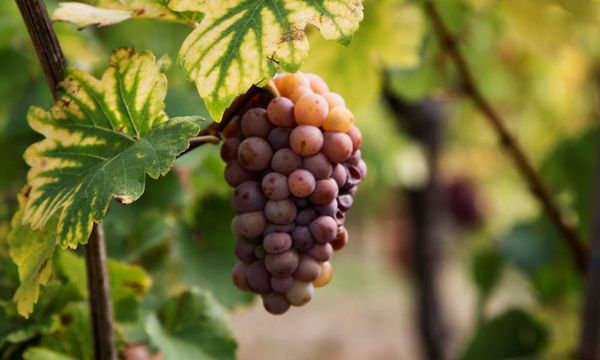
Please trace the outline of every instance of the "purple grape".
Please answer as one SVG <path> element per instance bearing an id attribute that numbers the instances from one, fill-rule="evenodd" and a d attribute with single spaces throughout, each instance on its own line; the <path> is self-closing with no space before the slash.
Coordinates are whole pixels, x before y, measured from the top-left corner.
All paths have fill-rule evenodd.
<path id="1" fill-rule="evenodd" d="M 305 156 L 311 156 L 317 154 L 323 146 L 324 142 L 323 134 L 320 129 L 314 126 L 306 125 L 300 125 L 292 130 L 289 140 L 290 146 L 298 155 Z"/>
<path id="2" fill-rule="evenodd" d="M 279 277 L 284 277 L 292 275 L 295 271 L 298 265 L 299 258 L 297 253 L 295 249 L 291 249 L 279 254 L 267 254 L 264 261 L 267 271 L 274 276 Z"/>
<path id="3" fill-rule="evenodd" d="M 225 171 L 225 179 L 228 184 L 233 187 L 237 187 L 241 183 L 248 181 L 256 180 L 257 174 L 246 169 L 241 166 L 237 160 L 233 160 L 226 166 Z"/>
<path id="4" fill-rule="evenodd" d="M 271 286 L 273 290 L 279 293 L 286 293 L 292 285 L 293 281 L 293 277 L 292 276 L 289 276 L 285 277 L 271 277 Z"/>
<path id="5" fill-rule="evenodd" d="M 309 250 L 314 244 L 314 240 L 312 236 L 308 227 L 306 226 L 297 226 L 294 230 L 292 234 L 292 239 L 294 248 L 302 252 Z"/>
<path id="6" fill-rule="evenodd" d="M 232 201 L 232 208 L 238 213 L 244 213 L 260 211 L 264 208 L 266 201 L 260 186 L 256 181 L 248 181 L 237 186 L 233 194 Z"/>
<path id="7" fill-rule="evenodd" d="M 335 215 L 335 218 L 336 222 L 338 225 L 339 226 L 343 225 L 345 221 L 345 212 L 340 210 L 338 210 Z"/>
<path id="8" fill-rule="evenodd" d="M 263 242 L 263 246 L 266 252 L 270 254 L 277 254 L 282 253 L 290 249 L 292 245 L 292 239 L 290 235 L 286 233 L 277 232 L 266 235 Z"/>
<path id="9" fill-rule="evenodd" d="M 340 210 L 345 211 L 349 210 L 351 207 L 353 203 L 353 196 L 349 194 L 343 194 L 345 195 L 340 195 L 337 200 L 337 204 Z"/>
<path id="10" fill-rule="evenodd" d="M 275 172 L 271 172 L 264 176 L 262 180 L 260 188 L 266 197 L 272 200 L 282 200 L 287 198 L 290 194 L 288 187 L 288 178 L 284 175 Z"/>
<path id="11" fill-rule="evenodd" d="M 277 150 L 285 148 L 289 148 L 289 138 L 292 128 L 284 127 L 274 127 L 268 135 L 267 139 L 273 150 Z"/>
<path id="12" fill-rule="evenodd" d="M 333 163 L 339 163 L 344 161 L 348 159 L 352 154 L 353 148 L 353 144 L 351 138 L 347 134 L 340 132 L 325 132 L 323 135 L 324 140 L 322 149 L 322 153 Z"/>
<path id="13" fill-rule="evenodd" d="M 336 181 L 331 178 L 327 178 L 329 179 L 318 180 L 315 187 L 314 192 L 308 197 L 313 204 L 322 206 L 327 205 L 333 201 L 337 197 L 338 193 L 338 187 Z"/>
<path id="14" fill-rule="evenodd" d="M 288 180 L 288 186 L 290 191 L 294 196 L 301 197 L 307 197 L 315 191 L 316 183 L 317 183 L 313 175 L 308 171 L 303 169 L 299 169 L 294 171 L 289 175 Z"/>
<path id="15" fill-rule="evenodd" d="M 313 174 L 314 178 L 317 180 L 325 179 L 331 176 L 333 167 L 331 163 L 323 153 L 318 153 L 312 156 L 304 158 L 302 163 L 302 167 L 306 170 Z"/>
<path id="16" fill-rule="evenodd" d="M 262 299 L 264 308 L 270 313 L 274 315 L 279 315 L 284 313 L 288 311 L 291 305 L 286 296 L 284 294 L 273 292 L 266 295 L 264 295 Z"/>
<path id="17" fill-rule="evenodd" d="M 307 208 L 302 210 L 298 213 L 296 217 L 295 222 L 297 225 L 308 226 L 313 220 L 317 218 L 319 214 L 318 213 L 315 209 L 311 208 Z"/>
<path id="18" fill-rule="evenodd" d="M 238 160 L 241 165 L 248 170 L 253 171 L 261 171 L 267 169 L 270 164 L 273 152 L 269 144 L 264 139 L 257 137 L 250 137 L 241 142 L 238 148 Z"/>
<path id="19" fill-rule="evenodd" d="M 311 256 L 307 255 L 300 255 L 298 266 L 296 270 L 293 275 L 294 278 L 303 281 L 307 282 L 311 282 L 318 278 L 321 272 L 321 267 L 319 263 L 316 259 Z"/>
<path id="20" fill-rule="evenodd" d="M 224 141 L 221 147 L 220 154 L 222 159 L 227 163 L 237 159 L 237 153 L 238 147 L 241 142 L 241 140 L 237 138 L 230 138 Z"/>
<path id="21" fill-rule="evenodd" d="M 349 239 L 349 235 L 345 227 L 341 225 L 338 229 L 338 232 L 335 239 L 331 242 L 332 248 L 336 251 L 342 249 L 347 244 Z"/>
<path id="22" fill-rule="evenodd" d="M 272 200 L 267 201 L 265 208 L 265 215 L 267 220 L 275 224 L 281 225 L 291 223 L 294 221 L 297 213 L 297 209 L 293 201 L 289 199 L 279 200 L 278 201 Z"/>
<path id="23" fill-rule="evenodd" d="M 264 262 L 259 260 L 252 263 L 248 268 L 246 272 L 246 281 L 250 289 L 255 292 L 261 294 L 266 294 L 271 292 L 270 279 L 270 275 L 265 266 Z"/>
<path id="24" fill-rule="evenodd" d="M 346 165 L 348 172 L 348 178 L 345 185 L 344 184 L 343 189 L 348 189 L 359 184 L 362 180 L 362 173 L 361 169 L 358 165 L 346 164 Z"/>
<path id="25" fill-rule="evenodd" d="M 246 273 L 249 265 L 243 262 L 238 262 L 234 267 L 232 271 L 232 278 L 234 285 L 238 288 L 243 291 L 249 291 L 251 290 L 248 285 L 246 279 Z M 292 281 L 290 279 L 290 287 Z"/>
<path id="26" fill-rule="evenodd" d="M 245 137 L 257 137 L 266 138 L 271 130 L 272 126 L 267 116 L 267 111 L 262 108 L 254 108 L 247 111 L 244 115 L 241 120 L 241 130 Z"/>
<path id="27" fill-rule="evenodd" d="M 273 124 L 277 126 L 292 127 L 296 125 L 293 114 L 294 104 L 291 100 L 285 97 L 276 97 L 269 103 L 267 107 L 267 111 L 268 117 Z"/>
<path id="28" fill-rule="evenodd" d="M 346 183 L 348 176 L 348 171 L 342 164 L 338 163 L 333 168 L 332 174 L 331 176 L 336 182 L 340 188 Z"/>
<path id="29" fill-rule="evenodd" d="M 367 166 L 364 160 L 361 159 L 358 164 L 357 166 L 361 173 L 361 179 L 364 179 L 367 175 Z"/>
<path id="30" fill-rule="evenodd" d="M 264 231 L 263 230 L 263 235 L 268 235 L 272 233 L 281 232 L 291 234 L 295 227 L 294 223 L 283 224 L 279 224 L 267 223 L 267 224 Z"/>
<path id="31" fill-rule="evenodd" d="M 234 217 L 231 225 L 232 231 L 236 237 L 240 237 L 253 238 L 257 237 L 261 235 L 266 225 L 266 221 L 263 212 L 254 212 L 248 213 L 240 214 Z"/>
<path id="32" fill-rule="evenodd" d="M 271 167 L 273 171 L 286 175 L 288 175 L 294 171 L 302 166 L 302 161 L 301 157 L 297 154 L 290 148 L 282 148 L 275 152 L 271 161 Z"/>
<path id="33" fill-rule="evenodd" d="M 345 162 L 345 163 L 353 165 L 358 165 L 361 159 L 361 152 L 360 150 L 356 150 Z"/>
<path id="34" fill-rule="evenodd" d="M 247 263 L 251 263 L 256 260 L 255 251 L 256 245 L 244 240 L 240 239 L 236 241 L 235 249 L 235 253 L 238 259 L 242 261 Z"/>
<path id="35" fill-rule="evenodd" d="M 306 253 L 311 256 L 317 260 L 322 262 L 329 261 L 333 255 L 333 249 L 330 243 L 321 244 L 319 243 L 315 243 L 312 248 L 307 251 Z"/>
<path id="36" fill-rule="evenodd" d="M 329 216 L 320 216 L 314 220 L 310 223 L 309 228 L 311 234 L 316 242 L 322 243 L 326 243 L 331 241 L 336 238 L 337 232 L 337 224 L 334 218 Z"/>
<path id="37" fill-rule="evenodd" d="M 321 206 L 315 206 L 315 210 L 321 215 L 329 216 L 333 218 L 338 210 L 338 202 L 335 198 L 332 202 L 327 205 Z"/>

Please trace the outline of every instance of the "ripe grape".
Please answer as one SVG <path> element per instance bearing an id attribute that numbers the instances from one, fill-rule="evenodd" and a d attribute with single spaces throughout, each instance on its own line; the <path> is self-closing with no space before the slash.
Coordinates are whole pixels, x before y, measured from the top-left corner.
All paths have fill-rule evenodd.
<path id="1" fill-rule="evenodd" d="M 291 127 L 295 126 L 294 113 L 294 103 L 289 99 L 285 97 L 279 97 L 272 99 L 267 108 L 267 113 L 268 117 L 272 124 L 276 126 L 287 127 Z"/>
<path id="2" fill-rule="evenodd" d="M 330 92 L 326 83 L 317 75 L 299 73 L 278 75 L 271 82 L 282 96 L 256 95 L 245 104 L 239 104 L 240 108 L 221 132 L 225 139 L 220 154 L 226 163 L 225 180 L 233 188 L 232 207 L 236 214 L 231 223 L 231 229 L 236 239 L 234 252 L 239 261 L 232 270 L 232 281 L 241 291 L 251 291 L 261 295 L 264 308 L 271 314 L 283 314 L 292 306 L 302 306 L 313 298 L 315 287 L 323 287 L 332 280 L 332 268 L 330 262 L 334 252 L 346 246 L 350 237 L 344 223 L 358 185 L 367 174 L 367 168 L 361 153 L 362 135 L 354 123 L 354 117 L 339 94 Z"/>
<path id="3" fill-rule="evenodd" d="M 324 144 L 324 139 L 323 134 L 318 127 L 307 125 L 300 125 L 292 130 L 289 140 L 290 146 L 297 154 L 305 157 L 314 155 L 320 151 Z"/>
<path id="4" fill-rule="evenodd" d="M 310 195 L 314 191 L 316 186 L 316 182 L 315 178 L 309 171 L 302 169 L 298 169 L 291 173 L 288 178 L 288 186 L 290 191 L 294 196 L 301 197 L 305 197 Z"/>
<path id="5" fill-rule="evenodd" d="M 326 100 L 321 95 L 310 92 L 308 92 L 298 99 L 294 106 L 294 116 L 298 125 L 311 125 L 317 127 L 321 126 L 326 118 L 328 113 L 328 105 Z"/>
<path id="6" fill-rule="evenodd" d="M 257 137 L 250 137 L 241 142 L 238 148 L 238 160 L 241 165 L 248 170 L 253 171 L 259 171 L 267 169 L 270 164 L 272 156 L 272 151 L 268 142 L 261 138 Z"/>

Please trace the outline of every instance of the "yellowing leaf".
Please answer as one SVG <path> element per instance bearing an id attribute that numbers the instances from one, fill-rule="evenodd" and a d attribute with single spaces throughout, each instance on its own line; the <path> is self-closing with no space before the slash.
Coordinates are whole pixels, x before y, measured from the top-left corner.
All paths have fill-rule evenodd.
<path id="1" fill-rule="evenodd" d="M 199 132 L 200 124 L 188 118 L 168 121 L 163 107 L 167 81 L 153 55 L 148 52 L 137 53 L 130 49 L 119 49 L 111 56 L 109 68 L 99 80 L 79 70 L 68 70 L 62 86 L 64 94 L 49 111 L 34 107 L 29 110 L 28 119 L 30 126 L 47 139 L 28 147 L 24 158 L 31 167 L 27 177 L 31 190 L 22 220 L 34 229 L 46 229 L 51 218 L 59 216 L 54 230 L 62 246 L 76 247 L 78 243 L 86 243 L 94 222 L 99 222 L 103 219 L 111 199 L 115 197 L 124 203 L 131 203 L 140 197 L 144 191 L 145 175 L 157 178 L 167 173 L 176 157 L 188 147 L 188 140 Z"/>
<path id="2" fill-rule="evenodd" d="M 199 11 L 205 13 L 205 18 L 183 43 L 180 53 L 180 62 L 187 73 L 196 83 L 199 93 L 204 99 L 211 116 L 218 121 L 225 109 L 235 97 L 243 93 L 253 84 L 261 83 L 273 76 L 279 66 L 287 71 L 295 71 L 308 53 L 309 46 L 305 30 L 308 24 L 316 26 L 325 39 L 335 39 L 347 45 L 363 16 L 361 0 L 231 0 L 223 1 L 173 0 L 168 5 L 176 11 Z"/>
<path id="3" fill-rule="evenodd" d="M 99 8 L 85 4 L 73 2 L 64 2 L 59 4 L 58 8 L 53 13 L 52 19 L 56 21 L 69 21 L 74 23 L 79 29 L 94 25 L 103 26 L 112 25 L 121 22 L 130 18 L 134 15 L 134 11 L 122 10 L 116 10 Z"/>
<path id="4" fill-rule="evenodd" d="M 39 296 L 40 286 L 45 285 L 50 279 L 53 273 L 52 259 L 57 245 L 55 239 L 56 216 L 48 223 L 48 227 L 38 231 L 31 230 L 31 227 L 22 223 L 22 219 L 27 200 L 24 194 L 20 194 L 19 199 L 20 207 L 13 217 L 11 227 L 11 231 L 8 236 L 9 253 L 12 259 L 18 267 L 20 284 L 13 298 L 16 303 L 19 314 L 27 318 L 33 310 L 33 306 L 37 301 Z"/>

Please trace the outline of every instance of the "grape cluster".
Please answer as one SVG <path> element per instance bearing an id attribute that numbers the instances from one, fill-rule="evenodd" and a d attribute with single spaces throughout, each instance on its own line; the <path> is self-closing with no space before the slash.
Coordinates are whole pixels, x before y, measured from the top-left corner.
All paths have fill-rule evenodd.
<path id="1" fill-rule="evenodd" d="M 345 214 L 352 205 L 357 186 L 366 175 L 367 167 L 361 156 L 362 134 L 353 124 L 354 118 L 340 95 L 329 91 L 325 81 L 313 74 L 296 73 L 279 75 L 272 81 L 281 95 L 247 107 L 232 119 L 224 134 L 226 139 L 221 149 L 221 156 L 226 163 L 225 179 L 234 189 L 232 205 L 236 213 L 231 226 L 237 241 L 234 251 L 239 260 L 232 272 L 233 283 L 240 289 L 261 294 L 265 310 L 273 314 L 283 314 L 292 306 L 302 306 L 312 299 L 315 287 L 327 286 L 332 277 L 331 259 L 334 251 L 343 248 L 348 241 L 348 232 L 344 226 Z"/>

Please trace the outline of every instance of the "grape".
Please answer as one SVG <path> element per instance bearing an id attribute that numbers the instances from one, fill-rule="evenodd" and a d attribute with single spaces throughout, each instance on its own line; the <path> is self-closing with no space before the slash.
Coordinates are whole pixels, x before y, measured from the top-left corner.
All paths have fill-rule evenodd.
<path id="1" fill-rule="evenodd" d="M 277 150 L 289 147 L 289 137 L 292 130 L 291 128 L 281 127 L 274 127 L 268 135 L 267 139 L 273 150 Z"/>
<path id="2" fill-rule="evenodd" d="M 250 289 L 255 292 L 261 294 L 266 294 L 271 291 L 270 280 L 270 276 L 265 266 L 264 262 L 259 260 L 252 263 L 248 268 L 246 272 L 246 281 Z"/>
<path id="3" fill-rule="evenodd" d="M 341 106 L 337 106 L 330 110 L 330 111 L 323 123 L 324 130 L 329 131 L 342 132 L 346 132 L 350 131 L 353 125 L 354 120 L 354 116 L 350 110 L 345 107 Z"/>
<path id="4" fill-rule="evenodd" d="M 362 135 L 359 129 L 355 126 L 353 126 L 347 133 L 347 135 L 351 138 L 353 145 L 353 151 L 357 151 L 361 146 L 363 141 Z"/>
<path id="5" fill-rule="evenodd" d="M 312 257 L 307 255 L 301 255 L 299 261 L 298 266 L 294 274 L 294 278 L 302 281 L 311 282 L 315 280 L 320 276 L 321 268 L 319 262 Z"/>
<path id="6" fill-rule="evenodd" d="M 290 249 L 292 245 L 292 239 L 290 235 L 286 233 L 277 232 L 266 235 L 263 242 L 263 246 L 266 252 L 272 254 L 278 254 L 286 251 Z"/>
<path id="7" fill-rule="evenodd" d="M 332 175 L 333 167 L 331 163 L 323 153 L 318 153 L 312 156 L 307 157 L 302 160 L 302 167 L 306 170 L 313 174 L 315 179 L 319 180 L 328 178 Z"/>
<path id="8" fill-rule="evenodd" d="M 274 276 L 279 277 L 284 277 L 292 275 L 296 270 L 298 265 L 299 259 L 298 255 L 295 249 L 291 249 L 284 252 L 277 254 L 267 254 L 264 263 L 266 268 L 268 272 Z"/>
<path id="9" fill-rule="evenodd" d="M 310 195 L 315 189 L 316 185 L 316 181 L 313 175 L 309 171 L 302 169 L 298 169 L 291 173 L 288 178 L 288 184 L 289 190 L 294 196 L 301 197 L 305 197 Z"/>
<path id="10" fill-rule="evenodd" d="M 289 196 L 290 192 L 288 188 L 288 178 L 284 175 L 275 172 L 271 172 L 266 175 L 263 179 L 261 183 L 260 187 L 257 187 L 260 193 L 261 189 L 265 196 L 271 200 L 281 200 L 285 199 Z M 261 207 L 265 205 L 263 203 Z"/>
<path id="11" fill-rule="evenodd" d="M 312 156 L 319 152 L 323 146 L 324 137 L 320 129 L 314 126 L 305 125 L 301 125 L 291 130 L 289 142 L 291 147 L 298 155 L 305 156 Z"/>
<path id="12" fill-rule="evenodd" d="M 295 227 L 294 223 L 283 224 L 279 224 L 267 223 L 267 224 L 263 233 L 264 236 L 277 232 L 282 232 L 286 233 L 291 234 Z"/>
<path id="13" fill-rule="evenodd" d="M 297 306 L 302 306 L 309 302 L 312 298 L 314 294 L 314 285 L 311 283 L 303 282 L 298 280 L 294 280 L 292 285 L 286 293 L 286 297 L 292 305 Z"/>
<path id="14" fill-rule="evenodd" d="M 327 85 L 318 75 L 312 74 L 305 74 L 308 79 L 310 83 L 310 88 L 316 93 L 322 95 L 326 94 L 330 91 Z"/>
<path id="15" fill-rule="evenodd" d="M 345 211 L 347 211 L 351 207 L 353 203 L 353 199 L 352 195 L 348 194 L 343 194 L 345 195 L 340 195 L 337 200 L 337 204 L 340 210 Z"/>
<path id="16" fill-rule="evenodd" d="M 353 145 L 351 138 L 347 134 L 340 132 L 325 132 L 323 136 L 324 136 L 324 141 L 322 151 L 325 155 L 331 162 L 338 163 L 348 159 L 352 154 Z"/>
<path id="17" fill-rule="evenodd" d="M 326 243 L 334 240 L 337 234 L 337 224 L 334 218 L 330 216 L 322 216 L 324 215 L 318 217 L 310 223 L 309 228 L 311 234 L 315 240 L 320 243 Z"/>
<path id="18" fill-rule="evenodd" d="M 331 243 L 333 250 L 337 251 L 341 249 L 347 244 L 349 240 L 349 236 L 347 231 L 345 227 L 341 225 L 338 229 L 336 237 Z"/>
<path id="19" fill-rule="evenodd" d="M 345 102 L 342 97 L 338 94 L 333 92 L 326 93 L 328 94 L 323 95 L 324 99 L 327 101 L 329 109 L 332 109 L 338 106 L 346 106 Z"/>
<path id="20" fill-rule="evenodd" d="M 245 137 L 257 137 L 266 138 L 271 130 L 272 126 L 267 115 L 267 111 L 262 108 L 254 108 L 247 111 L 244 115 L 241 120 L 241 130 Z"/>
<path id="21" fill-rule="evenodd" d="M 265 215 L 267 220 L 275 224 L 281 225 L 286 224 L 293 222 L 297 214 L 297 209 L 293 201 L 289 199 L 283 200 L 270 200 L 266 202 L 265 209 Z"/>
<path id="22" fill-rule="evenodd" d="M 240 260 L 232 270 L 232 283 L 241 290 L 261 294 L 265 310 L 273 314 L 284 314 L 292 306 L 302 306 L 312 298 L 315 287 L 325 286 L 332 279 L 332 268 L 329 262 L 334 252 L 345 247 L 350 239 L 344 223 L 358 185 L 367 174 L 367 167 L 361 155 L 362 135 L 354 123 L 354 116 L 337 93 L 330 92 L 326 83 L 318 75 L 298 73 L 277 75 L 270 84 L 276 86 L 282 96 L 276 97 L 260 92 L 245 103 L 240 98 L 235 102 L 240 109 L 221 132 L 225 140 L 220 150 L 221 157 L 227 164 L 224 175 L 227 183 L 233 187 L 232 206 L 236 214 L 231 223 L 231 229 L 236 238 L 235 255 Z"/>
<path id="23" fill-rule="evenodd" d="M 273 292 L 263 296 L 263 305 L 266 310 L 270 313 L 274 315 L 279 315 L 287 312 L 291 305 L 285 295 Z"/>
<path id="24" fill-rule="evenodd" d="M 235 253 L 238 259 L 246 263 L 250 263 L 256 260 L 255 251 L 256 245 L 243 239 L 239 239 L 236 243 L 235 248 Z"/>
<path id="25" fill-rule="evenodd" d="M 307 208 L 302 210 L 297 214 L 295 221 L 297 225 L 301 225 L 305 226 L 310 224 L 318 215 L 318 213 L 315 209 L 311 208 Z"/>
<path id="26" fill-rule="evenodd" d="M 278 172 L 285 175 L 288 175 L 295 170 L 302 166 L 302 158 L 291 149 L 289 148 L 282 148 L 275 152 L 271 161 L 271 167 L 273 171 Z"/>
<path id="27" fill-rule="evenodd" d="M 332 174 L 331 177 L 335 180 L 337 184 L 340 188 L 346 183 L 348 176 L 348 172 L 347 170 L 342 164 L 338 163 L 333 168 Z"/>
<path id="28" fill-rule="evenodd" d="M 333 270 L 331 265 L 329 261 L 326 261 L 321 263 L 321 273 L 319 277 L 314 281 L 313 282 L 314 286 L 318 288 L 323 287 L 330 283 L 331 280 L 333 275 Z"/>
<path id="29" fill-rule="evenodd" d="M 234 285 L 238 288 L 243 291 L 250 291 L 250 288 L 247 283 L 246 278 L 246 273 L 249 265 L 243 262 L 238 262 L 234 267 L 232 271 L 232 278 Z"/>
<path id="30" fill-rule="evenodd" d="M 223 144 L 220 151 L 221 158 L 227 163 L 237 159 L 237 151 L 238 147 L 241 142 L 241 140 L 237 138 L 228 138 Z"/>
<path id="31" fill-rule="evenodd" d="M 333 249 L 331 244 L 329 243 L 322 244 L 320 243 L 315 243 L 306 253 L 311 256 L 317 260 L 322 261 L 326 261 L 330 260 L 333 255 Z"/>
<path id="32" fill-rule="evenodd" d="M 295 103 L 303 96 L 307 94 L 312 94 L 313 92 L 310 87 L 304 86 L 299 86 L 301 87 L 296 87 L 293 91 L 289 96 L 289 99 Z"/>
<path id="33" fill-rule="evenodd" d="M 271 277 L 271 286 L 273 290 L 274 291 L 280 293 L 286 293 L 291 287 L 293 283 L 293 278 L 292 276 L 288 276 L 286 277 Z"/>
<path id="34" fill-rule="evenodd" d="M 336 181 L 331 178 L 320 180 L 319 179 L 316 183 L 315 189 L 309 197 L 310 201 L 316 205 L 327 205 L 333 201 L 337 197 L 338 193 L 338 187 Z"/>
<path id="35" fill-rule="evenodd" d="M 245 213 L 259 211 L 263 209 L 266 201 L 265 197 L 258 182 L 252 181 L 247 181 L 237 186 L 233 194 L 232 201 L 232 208 L 238 213 Z"/>
<path id="36" fill-rule="evenodd" d="M 292 74 L 284 74 L 281 79 L 279 83 L 278 89 L 283 96 L 287 96 L 291 94 L 295 88 L 302 86 L 310 87 L 310 83 L 307 77 L 301 72 L 299 72 Z"/>
<path id="37" fill-rule="evenodd" d="M 267 108 L 267 114 L 269 119 L 273 125 L 283 127 L 292 127 L 296 125 L 294 118 L 294 103 L 289 99 L 285 97 L 279 97 L 272 99 Z"/>
<path id="38" fill-rule="evenodd" d="M 314 244 L 314 240 L 312 236 L 308 227 L 306 226 L 297 226 L 294 230 L 292 234 L 293 247 L 299 251 L 306 251 L 312 248 Z"/>
<path id="39" fill-rule="evenodd" d="M 264 229 L 266 224 L 265 216 L 264 216 L 263 212 L 254 212 L 248 213 L 240 214 L 234 217 L 232 221 L 232 232 L 238 237 L 254 238 L 260 236 Z"/>
<path id="40" fill-rule="evenodd" d="M 315 206 L 315 210 L 321 215 L 329 216 L 330 217 L 334 217 L 338 209 L 338 202 L 335 198 L 332 202 L 327 205 L 321 206 Z"/>
<path id="41" fill-rule="evenodd" d="M 256 173 L 250 171 L 241 166 L 237 160 L 233 160 L 226 166 L 225 171 L 225 180 L 230 186 L 235 187 L 244 182 L 248 181 L 255 180 L 257 176 Z"/>
<path id="42" fill-rule="evenodd" d="M 298 125 L 311 125 L 319 128 L 323 123 L 328 113 L 328 105 L 326 100 L 320 95 L 311 92 L 304 95 L 298 99 L 294 106 L 294 116 Z"/>

